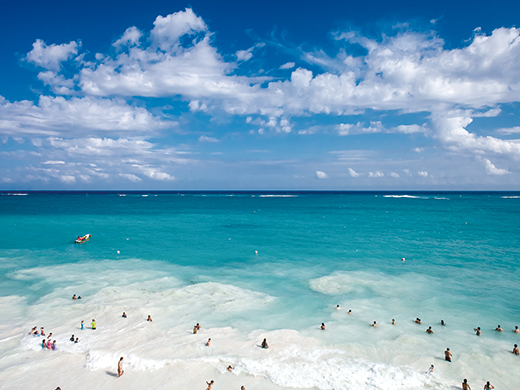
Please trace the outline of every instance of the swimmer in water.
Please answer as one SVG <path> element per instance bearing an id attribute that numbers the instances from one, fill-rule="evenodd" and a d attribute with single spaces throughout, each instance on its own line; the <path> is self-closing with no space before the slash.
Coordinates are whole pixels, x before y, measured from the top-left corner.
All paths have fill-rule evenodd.
<path id="1" fill-rule="evenodd" d="M 371 326 L 373 327 L 377 327 L 377 324 L 375 320 Z"/>
<path id="2" fill-rule="evenodd" d="M 464 379 L 462 383 L 462 390 L 471 390 L 471 388 L 467 382 L 467 379 Z"/>
<path id="3" fill-rule="evenodd" d="M 40 334 L 41 336 L 45 336 L 44 327 L 41 327 L 40 330 Z"/>
<path id="4" fill-rule="evenodd" d="M 201 327 L 199 323 L 198 323 L 194 326 L 196 327 L 199 332 L 201 328 Z"/>
<path id="5" fill-rule="evenodd" d="M 79 337 L 76 337 L 75 343 L 79 343 Z"/>
<path id="6" fill-rule="evenodd" d="M 519 333 L 519 329 L 518 326 L 515 326 L 515 329 L 512 331 L 515 333 Z"/>
<path id="7" fill-rule="evenodd" d="M 123 318 L 127 318 L 126 312 L 123 312 L 122 317 Z"/>
<path id="8" fill-rule="evenodd" d="M 513 347 L 512 353 L 516 355 L 520 355 L 520 351 L 517 344 L 514 344 L 514 349 Z"/>
<path id="9" fill-rule="evenodd" d="M 445 360 L 451 362 L 452 354 L 453 353 L 451 353 L 449 348 L 448 347 L 444 353 L 445 355 Z"/>
<path id="10" fill-rule="evenodd" d="M 233 368 L 230 364 L 227 368 L 228 371 L 231 372 L 232 372 Z"/>
<path id="11" fill-rule="evenodd" d="M 441 320 L 441 322 L 440 322 L 442 326 L 445 326 L 447 324 L 443 321 L 445 320 Z"/>
<path id="12" fill-rule="evenodd" d="M 211 345 L 211 339 L 210 337 L 205 345 L 208 347 Z"/>
<path id="13" fill-rule="evenodd" d="M 148 315 L 147 321 L 149 322 L 153 322 L 153 321 L 150 315 Z"/>
<path id="14" fill-rule="evenodd" d="M 323 322 L 321 325 L 321 330 L 325 330 L 325 325 Z"/>
<path id="15" fill-rule="evenodd" d="M 392 325 L 395 325 L 396 324 L 394 319 L 392 319 Z"/>
<path id="16" fill-rule="evenodd" d="M 421 318 L 417 318 L 413 321 L 418 324 L 422 324 L 422 323 L 420 319 Z"/>
<path id="17" fill-rule="evenodd" d="M 46 349 L 47 347 L 46 341 L 44 338 L 42 341 L 42 349 Z"/>
<path id="18" fill-rule="evenodd" d="M 206 382 L 208 386 L 206 390 L 211 390 L 214 383 L 214 380 L 209 381 L 211 382 Z"/>
<path id="19" fill-rule="evenodd" d="M 432 374 L 434 370 L 434 365 L 431 365 L 427 372 L 427 374 Z"/>
<path id="20" fill-rule="evenodd" d="M 120 357 L 120 359 L 118 363 L 118 377 L 121 377 L 124 373 L 123 366 L 122 368 L 123 361 L 123 357 Z"/>
<path id="21" fill-rule="evenodd" d="M 53 340 L 52 347 L 51 346 L 52 350 L 56 350 L 56 340 Z"/>
<path id="22" fill-rule="evenodd" d="M 74 294 L 72 298 L 73 300 L 77 300 L 76 294 Z"/>
<path id="23" fill-rule="evenodd" d="M 340 310 L 340 305 L 338 304 L 335 308 L 336 310 Z"/>
<path id="24" fill-rule="evenodd" d="M 429 326 L 429 327 L 426 331 L 426 333 L 433 334 L 434 333 L 432 329 L 431 330 L 431 326 Z"/>
<path id="25" fill-rule="evenodd" d="M 75 337 L 73 334 L 70 339 L 71 342 L 74 342 L 75 341 Z"/>
<path id="26" fill-rule="evenodd" d="M 495 331 L 497 331 L 502 332 L 503 330 L 499 324 L 496 329 L 495 327 Z"/>
<path id="27" fill-rule="evenodd" d="M 265 337 L 261 344 L 261 347 L 265 349 L 269 348 L 268 344 L 266 340 L 266 339 Z"/>
<path id="28" fill-rule="evenodd" d="M 474 332 L 475 331 L 477 336 L 480 336 L 481 335 L 481 331 L 480 327 L 476 327 L 478 328 L 474 328 Z"/>
<path id="29" fill-rule="evenodd" d="M 348 314 L 352 314 L 352 310 L 350 309 L 349 308 Z"/>
<path id="30" fill-rule="evenodd" d="M 491 382 L 487 381 L 486 385 L 484 385 L 484 390 L 494 389 L 494 386 L 489 383 Z"/>
<path id="31" fill-rule="evenodd" d="M 84 322 L 82 319 L 81 324 L 81 330 L 84 330 Z"/>
<path id="32" fill-rule="evenodd" d="M 92 320 L 91 324 L 92 330 L 96 330 L 97 323 L 96 323 L 95 319 L 92 319 Z"/>
<path id="33" fill-rule="evenodd" d="M 198 328 L 197 330 L 197 326 L 194 326 L 193 330 L 193 334 L 197 334 Z"/>

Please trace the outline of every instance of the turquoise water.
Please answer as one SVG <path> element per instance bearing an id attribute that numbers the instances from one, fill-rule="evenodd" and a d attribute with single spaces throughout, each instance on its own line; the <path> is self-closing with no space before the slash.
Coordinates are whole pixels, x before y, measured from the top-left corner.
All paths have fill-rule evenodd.
<path id="1" fill-rule="evenodd" d="M 518 380 L 518 374 L 506 373 L 514 357 L 505 354 L 520 338 L 510 330 L 520 323 L 520 194 L 512 193 L 161 193 L 25 193 L 21 197 L 3 193 L 0 197 L 0 259 L 0 297 L 19 297 L 16 322 L 20 326 L 43 320 L 31 312 L 31 305 L 75 288 L 87 299 L 112 286 L 125 287 L 125 276 L 131 289 L 168 292 L 192 286 L 229 286 L 262 295 L 261 306 L 245 297 L 240 309 L 207 308 L 206 326 L 217 329 L 229 327 L 250 335 L 256 332 L 297 331 L 299 336 L 318 339 L 320 347 L 360 352 L 348 357 L 387 367 L 411 367 L 419 373 L 418 362 L 426 368 L 442 355 L 447 343 L 454 346 L 462 364 L 447 368 L 422 382 L 398 382 L 399 388 L 439 388 L 459 383 L 462 377 L 474 375 L 474 383 L 485 379 L 506 386 Z M 393 374 L 384 380 L 330 381 L 324 384 L 310 376 L 302 382 L 287 380 L 270 366 L 257 372 L 243 362 L 243 375 L 262 376 L 281 388 L 360 388 L 374 389 L 395 388 L 397 380 Z M 313 334 L 314 327 L 322 322 L 337 330 L 334 337 Z M 75 236 L 92 233 L 90 242 L 79 245 L 73 243 Z M 424 325 L 432 325 L 436 331 L 434 338 L 424 339 Z M 477 345 L 472 330 L 477 326 L 485 330 Z M 375 320 L 380 324 L 377 335 L 366 327 Z M 200 290 L 201 301 L 216 293 Z M 410 321 L 417 317 L 423 318 L 423 326 L 418 327 Z M 97 300 L 97 310 L 104 310 L 109 303 Z M 503 335 L 493 331 L 498 323 L 506 330 Z M 355 316 L 347 317 L 343 311 L 352 308 Z M 401 327 L 388 326 L 393 317 Z M 439 327 L 440 318 L 448 323 L 448 327 Z M 298 370 L 303 363 L 293 362 L 293 369 Z M 416 337 L 407 347 L 407 336 Z M 342 311 L 330 310 L 341 303 Z M 396 344 L 404 349 L 395 355 Z M 169 286 L 163 278 L 174 278 Z M 496 371 L 497 365 L 507 370 Z"/>

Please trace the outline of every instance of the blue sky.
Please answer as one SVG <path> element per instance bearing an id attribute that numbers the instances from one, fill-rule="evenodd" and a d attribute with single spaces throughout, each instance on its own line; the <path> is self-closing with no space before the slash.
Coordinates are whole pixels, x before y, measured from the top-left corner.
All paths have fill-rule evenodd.
<path id="1" fill-rule="evenodd" d="M 408 1 L 262 1 L 161 1 L 17 2 L 0 0 L 0 189 L 167 189 L 410 190 L 520 190 L 520 29 L 516 29 L 520 2 L 446 1 L 426 2 Z"/>

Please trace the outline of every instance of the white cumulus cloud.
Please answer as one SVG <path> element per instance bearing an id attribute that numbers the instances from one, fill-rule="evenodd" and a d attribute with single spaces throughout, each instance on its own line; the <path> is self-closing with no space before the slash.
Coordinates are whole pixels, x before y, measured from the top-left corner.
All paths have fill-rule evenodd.
<path id="1" fill-rule="evenodd" d="M 281 70 L 287 69 L 291 69 L 295 67 L 295 63 L 293 62 L 288 62 L 284 64 L 279 67 L 279 69 L 283 69 Z"/>
<path id="2" fill-rule="evenodd" d="M 37 39 L 33 45 L 33 49 L 27 54 L 26 59 L 27 61 L 43 68 L 56 71 L 61 68 L 61 63 L 73 57 L 78 51 L 78 43 L 73 41 L 67 44 L 62 44 L 58 45 L 54 44 L 47 46 L 43 40 Z"/>
<path id="3" fill-rule="evenodd" d="M 484 159 L 486 173 L 489 175 L 495 175 L 499 176 L 511 173 L 506 169 L 497 168 L 489 159 Z"/>
<path id="4" fill-rule="evenodd" d="M 325 172 L 321 171 L 316 171 L 316 178 L 319 179 L 327 179 L 328 177 L 328 176 Z"/>
<path id="5" fill-rule="evenodd" d="M 349 175 L 354 178 L 359 177 L 360 175 L 360 173 L 356 172 L 356 171 L 349 167 L 348 170 Z"/>

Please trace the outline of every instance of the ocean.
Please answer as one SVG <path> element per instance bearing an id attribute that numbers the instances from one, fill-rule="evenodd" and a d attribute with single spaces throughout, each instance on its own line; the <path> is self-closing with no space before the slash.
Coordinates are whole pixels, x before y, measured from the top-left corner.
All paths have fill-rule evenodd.
<path id="1" fill-rule="evenodd" d="M 520 323 L 520 193 L 488 192 L 95 192 L 1 192 L 0 201 L 0 389 L 156 389 L 205 389 L 210 380 L 216 381 L 211 390 L 246 390 L 313 389 L 326 390 L 455 389 L 466 378 L 473 389 L 482 388 L 488 380 L 498 389 L 520 389 L 520 356 L 512 354 L 513 344 L 520 344 L 520 334 L 512 332 Z M 57 350 L 41 350 L 42 337 L 28 334 L 35 325 L 53 334 Z M 124 356 L 124 375 L 117 379 L 117 362 Z M 76 236 L 92 234 L 90 241 L 75 245 Z M 443 360 L 446 347 L 453 353 L 452 363 Z M 202 325 L 197 334 L 192 333 L 195 323 Z M 259 347 L 265 337 L 270 348 Z M 97 329 L 91 330 L 91 320 L 96 319 Z M 475 336 L 476 327 L 481 327 L 482 336 Z M 79 342 L 68 341 L 73 333 Z M 430 325 L 435 333 L 425 333 Z M 500 324 L 504 332 L 494 331 Z M 72 300 L 74 293 L 83 299 Z"/>

